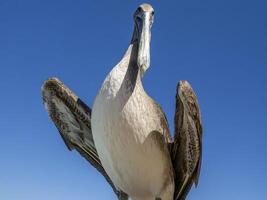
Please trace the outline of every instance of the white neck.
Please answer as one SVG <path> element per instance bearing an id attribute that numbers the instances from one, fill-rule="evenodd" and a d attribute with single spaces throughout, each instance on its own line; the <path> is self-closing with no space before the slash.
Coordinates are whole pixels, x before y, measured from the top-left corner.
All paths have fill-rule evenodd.
<path id="1" fill-rule="evenodd" d="M 124 98 L 128 98 L 132 93 L 135 87 L 138 85 L 142 86 L 140 71 L 137 65 L 137 60 L 138 50 L 137 43 L 131 43 L 126 52 L 121 60 L 112 70 L 106 78 L 102 86 L 101 91 L 106 93 L 108 99 L 110 98 L 114 98 L 118 96 L 123 96 Z"/>

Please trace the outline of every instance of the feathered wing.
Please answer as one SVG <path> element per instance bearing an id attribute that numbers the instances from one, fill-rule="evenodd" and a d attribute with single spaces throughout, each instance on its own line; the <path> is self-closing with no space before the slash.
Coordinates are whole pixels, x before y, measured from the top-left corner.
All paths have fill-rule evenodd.
<path id="1" fill-rule="evenodd" d="M 128 195 L 120 191 L 114 186 L 111 180 L 105 171 L 101 163 L 95 147 L 91 130 L 91 109 L 81 100 L 68 88 L 61 82 L 55 78 L 50 78 L 43 84 L 42 89 L 43 102 L 48 113 L 58 130 L 61 136 L 69 150 L 75 149 L 93 166 L 104 176 L 108 183 L 109 183 L 120 200 L 128 200 Z"/>
<path id="2" fill-rule="evenodd" d="M 179 81 L 177 88 L 176 99 L 175 124 L 175 133 L 174 140 L 172 144 L 171 152 L 172 156 L 172 160 L 175 173 L 175 189 L 174 200 L 184 200 L 186 197 L 194 182 L 197 187 L 198 182 L 201 164 L 202 144 L 202 130 L 201 117 L 196 95 L 190 85 L 187 81 Z"/>

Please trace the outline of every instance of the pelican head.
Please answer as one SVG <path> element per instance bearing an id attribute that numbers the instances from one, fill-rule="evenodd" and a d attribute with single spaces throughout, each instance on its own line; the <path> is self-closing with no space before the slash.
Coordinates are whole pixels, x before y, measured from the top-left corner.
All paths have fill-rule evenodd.
<path id="1" fill-rule="evenodd" d="M 135 10 L 134 17 L 135 25 L 133 37 L 133 42 L 137 42 L 138 43 L 138 47 L 137 64 L 140 69 L 142 75 L 143 75 L 150 65 L 150 48 L 151 32 L 151 28 L 153 23 L 154 15 L 154 10 L 151 5 L 145 3 L 141 5 L 140 5 L 136 11 Z"/>

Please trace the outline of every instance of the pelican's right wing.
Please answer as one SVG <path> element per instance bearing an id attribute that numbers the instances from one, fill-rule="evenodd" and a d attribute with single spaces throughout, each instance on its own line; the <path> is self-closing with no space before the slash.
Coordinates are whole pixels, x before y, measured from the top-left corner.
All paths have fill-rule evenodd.
<path id="1" fill-rule="evenodd" d="M 95 147 L 92 135 L 91 126 L 91 109 L 82 101 L 68 88 L 61 82 L 55 78 L 50 78 L 42 85 L 42 91 L 43 101 L 46 109 L 50 117 L 54 123 L 68 148 L 70 150 L 76 149 L 82 156 L 104 176 L 108 183 L 109 183 L 120 200 L 128 200 L 128 195 L 120 191 L 116 188 L 107 174 L 104 169 L 101 163 Z"/>
<path id="2" fill-rule="evenodd" d="M 190 85 L 187 81 L 180 81 L 177 88 L 176 100 L 175 123 L 175 133 L 174 140 L 172 144 L 172 157 L 173 165 L 176 177 L 175 178 L 175 191 L 174 200 L 184 200 L 186 197 L 193 183 L 198 184 L 198 182 L 201 164 L 202 144 L 202 130 L 201 117 L 196 95 Z"/>

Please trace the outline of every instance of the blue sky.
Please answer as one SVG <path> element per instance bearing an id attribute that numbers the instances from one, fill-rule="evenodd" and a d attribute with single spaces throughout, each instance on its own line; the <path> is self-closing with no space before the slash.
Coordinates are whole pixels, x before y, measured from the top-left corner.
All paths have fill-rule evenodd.
<path id="1" fill-rule="evenodd" d="M 0 105 L 0 123 L 1 129 L 0 152 L 0 200 L 42 200 L 75 199 L 79 200 L 96 199 L 115 200 L 116 198 L 111 189 L 102 177 L 77 153 L 68 151 L 56 129 L 48 117 L 42 104 L 40 88 L 44 80 L 51 76 L 58 77 L 86 102 L 91 106 L 95 96 L 105 76 L 120 59 L 128 46 L 133 29 L 133 13 L 141 1 L 129 1 L 41 0 L 0 0 L 0 88 L 1 92 Z M 203 137 L 203 163 L 198 189 L 191 189 L 188 200 L 239 200 L 264 199 L 267 194 L 267 155 L 267 38 L 267 2 L 263 0 L 226 0 L 222 1 L 206 0 L 200 1 L 194 0 L 166 1 L 150 1 L 155 10 L 155 20 L 152 31 L 151 66 L 143 80 L 145 89 L 163 108 L 167 115 L 171 130 L 173 130 L 174 102 L 176 83 L 182 79 L 188 80 L 196 91 L 202 111 L 204 132 Z"/>

